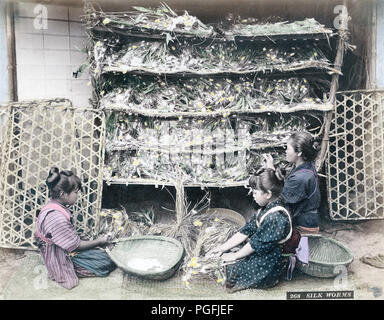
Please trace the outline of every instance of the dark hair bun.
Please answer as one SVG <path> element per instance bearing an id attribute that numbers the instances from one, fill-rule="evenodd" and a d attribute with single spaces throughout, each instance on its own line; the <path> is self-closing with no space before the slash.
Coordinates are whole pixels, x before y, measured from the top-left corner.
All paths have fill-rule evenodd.
<path id="1" fill-rule="evenodd" d="M 73 172 L 69 170 L 62 170 L 60 173 L 68 177 L 72 176 L 73 174 Z"/>
<path id="2" fill-rule="evenodd" d="M 301 157 L 305 162 L 310 161 L 314 161 L 317 155 L 317 154 L 320 150 L 320 143 L 314 138 L 312 136 L 309 132 L 303 131 L 298 131 L 293 133 L 290 137 L 290 142 L 293 148 L 297 153 L 301 152 L 302 153 Z"/>
<path id="3" fill-rule="evenodd" d="M 266 192 L 271 191 L 273 196 L 279 196 L 283 188 L 284 182 L 284 173 L 280 170 L 275 170 L 271 168 L 262 168 L 257 171 L 255 175 L 250 177 L 249 182 L 250 187 L 254 190 L 260 190 L 266 193 Z"/>
<path id="4" fill-rule="evenodd" d="M 318 141 L 314 141 L 312 145 L 313 149 L 317 152 L 320 151 L 321 145 L 320 147 L 320 142 Z"/>
<path id="5" fill-rule="evenodd" d="M 56 167 L 52 167 L 49 172 L 48 176 L 46 180 L 46 184 L 48 187 L 50 189 L 54 188 L 59 181 L 60 180 L 60 176 L 59 169 Z"/>

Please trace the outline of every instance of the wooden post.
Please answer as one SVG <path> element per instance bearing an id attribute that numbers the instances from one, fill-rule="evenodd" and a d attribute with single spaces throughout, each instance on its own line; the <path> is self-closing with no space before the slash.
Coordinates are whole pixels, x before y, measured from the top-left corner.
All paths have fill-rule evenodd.
<path id="1" fill-rule="evenodd" d="M 316 160 L 316 169 L 319 173 L 324 163 L 327 151 L 329 139 L 329 134 L 332 120 L 333 116 L 333 111 L 328 111 L 324 116 L 325 123 L 323 136 L 322 140 L 321 147 L 319 154 Z M 341 66 L 342 66 L 345 47 L 345 38 L 348 28 L 348 13 L 342 15 L 342 21 L 340 29 L 338 31 L 339 36 L 336 57 L 335 56 L 334 68 L 339 71 L 341 71 Z M 332 76 L 331 86 L 330 91 L 330 95 L 328 101 L 330 104 L 334 106 L 336 101 L 336 94 L 338 87 L 339 73 L 334 73 Z M 346 8 L 346 0 L 344 0 L 343 4 Z"/>
<path id="2" fill-rule="evenodd" d="M 10 2 L 6 2 L 6 29 L 8 57 L 8 95 L 10 101 L 18 101 L 17 90 L 17 79 L 16 60 L 15 37 L 14 12 L 14 4 Z"/>

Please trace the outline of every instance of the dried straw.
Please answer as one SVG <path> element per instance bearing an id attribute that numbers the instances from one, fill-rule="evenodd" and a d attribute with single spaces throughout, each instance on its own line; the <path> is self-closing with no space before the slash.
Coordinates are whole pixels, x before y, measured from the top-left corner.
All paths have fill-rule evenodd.
<path id="1" fill-rule="evenodd" d="M 212 250 L 220 244 L 228 240 L 234 233 L 238 231 L 239 226 L 206 212 L 210 204 L 210 193 L 208 192 L 197 202 L 194 205 L 186 199 L 183 185 L 181 179 L 174 183 L 177 190 L 176 198 L 172 196 L 175 202 L 175 220 L 171 223 L 154 224 L 152 219 L 147 218 L 152 216 L 146 212 L 146 223 L 142 222 L 143 212 L 139 213 L 132 212 L 129 216 L 123 207 L 119 210 L 104 209 L 101 214 L 101 218 L 97 235 L 106 234 L 110 235 L 115 239 L 138 235 L 160 235 L 174 238 L 180 241 L 183 245 L 186 253 L 182 264 L 179 269 L 186 283 L 190 280 L 215 279 L 222 283 L 224 276 L 220 270 L 221 266 L 221 259 L 216 255 L 208 255 Z"/>

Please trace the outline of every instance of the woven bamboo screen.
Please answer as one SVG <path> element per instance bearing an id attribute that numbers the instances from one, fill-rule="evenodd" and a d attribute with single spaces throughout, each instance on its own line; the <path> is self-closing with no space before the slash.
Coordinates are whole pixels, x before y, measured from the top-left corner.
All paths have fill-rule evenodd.
<path id="1" fill-rule="evenodd" d="M 383 119 L 384 91 L 374 90 L 357 92 L 355 91 L 340 93 L 337 100 L 330 135 L 328 154 L 328 173 L 327 178 L 330 215 L 333 220 L 359 220 L 384 218 L 384 203 L 383 199 L 384 193 L 384 152 Z"/>
<path id="2" fill-rule="evenodd" d="M 74 224 L 79 233 L 91 234 L 97 222 L 97 208 L 101 208 L 102 174 L 100 168 L 103 162 L 104 116 L 102 112 L 94 110 L 76 109 L 64 103 L 53 103 L 47 101 L 38 103 L 24 103 L 10 105 L 7 109 L 8 119 L 3 129 L 3 135 L 0 158 L 0 246 L 14 248 L 35 248 L 33 235 L 35 228 L 35 221 L 36 213 L 47 200 L 48 192 L 44 182 L 51 166 L 72 170 L 80 177 L 83 183 L 83 191 L 80 195 L 73 211 Z"/>

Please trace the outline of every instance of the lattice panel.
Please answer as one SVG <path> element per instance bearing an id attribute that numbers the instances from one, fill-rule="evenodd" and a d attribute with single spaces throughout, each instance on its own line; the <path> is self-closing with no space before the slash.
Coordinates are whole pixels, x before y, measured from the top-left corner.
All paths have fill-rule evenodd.
<path id="1" fill-rule="evenodd" d="M 35 228 L 36 211 L 47 201 L 48 192 L 45 182 L 49 169 L 53 166 L 74 171 L 81 179 L 83 183 L 83 189 L 73 210 L 74 224 L 79 233 L 92 234 L 97 222 L 97 209 L 101 207 L 102 177 L 101 167 L 104 155 L 104 114 L 96 110 L 74 109 L 63 104 L 59 106 L 34 106 L 16 105 L 8 107 L 8 119 L 3 147 L 0 156 L 1 165 L 0 206 L 0 246 L 16 248 L 35 248 L 33 235 Z"/>
<path id="2" fill-rule="evenodd" d="M 328 151 L 328 173 L 327 178 L 330 215 L 333 220 L 353 220 L 376 219 L 384 218 L 383 184 L 384 174 L 384 154 L 383 115 L 384 91 L 367 91 L 363 92 L 340 93 L 336 105 L 335 115 L 332 121 Z"/>

